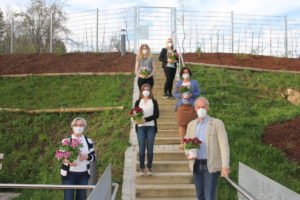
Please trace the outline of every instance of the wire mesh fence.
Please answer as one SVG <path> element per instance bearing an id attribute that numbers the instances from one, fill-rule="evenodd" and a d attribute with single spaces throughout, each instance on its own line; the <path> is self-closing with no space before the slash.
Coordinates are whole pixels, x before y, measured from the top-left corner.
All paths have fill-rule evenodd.
<path id="1" fill-rule="evenodd" d="M 66 19 L 65 25 L 69 32 L 58 34 L 65 47 L 67 52 L 108 52 L 120 50 L 120 41 L 121 29 L 125 29 L 126 33 L 126 50 L 132 52 L 136 52 L 140 44 L 145 43 L 149 44 L 153 52 L 159 52 L 161 48 L 165 46 L 165 42 L 168 37 L 171 37 L 179 43 L 183 52 L 225 52 L 294 57 L 300 57 L 300 20 L 290 19 L 285 16 L 274 16 L 252 15 L 239 14 L 231 12 L 222 12 L 200 11 L 182 10 L 171 7 L 130 7 L 126 8 L 104 10 L 98 9 L 79 12 L 71 12 L 66 14 Z M 8 24 L 7 34 L 11 36 L 4 44 L 7 49 L 12 49 L 19 45 L 18 38 L 18 32 L 16 28 L 16 24 Z M 56 49 L 56 45 L 62 45 L 57 42 L 52 42 L 48 52 L 52 49 Z M 18 52 L 13 50 L 9 52 Z M 22 25 L 21 21 L 18 26 Z M 50 38 L 52 34 L 48 34 Z"/>

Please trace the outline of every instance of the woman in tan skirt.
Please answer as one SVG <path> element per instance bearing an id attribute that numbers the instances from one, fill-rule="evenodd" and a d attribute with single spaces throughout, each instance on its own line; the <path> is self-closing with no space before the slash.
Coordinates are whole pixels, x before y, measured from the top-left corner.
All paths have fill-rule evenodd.
<path id="1" fill-rule="evenodd" d="M 200 91 L 199 86 L 197 81 L 195 80 L 190 79 L 192 75 L 192 74 L 189 68 L 185 67 L 181 69 L 180 75 L 183 79 L 176 83 L 175 92 L 174 96 L 177 100 L 176 105 L 176 112 L 177 120 L 179 127 L 180 144 L 179 148 L 183 150 L 183 140 L 185 136 L 186 132 L 186 129 L 189 122 L 197 118 L 197 115 L 193 107 L 195 99 L 199 96 L 200 96 Z"/>

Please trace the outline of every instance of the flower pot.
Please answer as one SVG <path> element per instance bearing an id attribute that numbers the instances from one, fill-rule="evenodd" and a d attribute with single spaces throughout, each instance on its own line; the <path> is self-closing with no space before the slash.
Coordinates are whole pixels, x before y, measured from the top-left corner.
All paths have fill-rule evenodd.
<path id="1" fill-rule="evenodd" d="M 187 150 L 188 156 L 188 158 L 191 159 L 196 159 L 197 157 L 197 153 L 198 149 L 189 149 Z"/>
<path id="2" fill-rule="evenodd" d="M 143 118 L 139 118 L 134 120 L 136 124 L 142 124 L 143 122 Z"/>
<path id="3" fill-rule="evenodd" d="M 183 98 L 188 98 L 189 94 L 189 92 L 185 92 L 182 94 Z"/>

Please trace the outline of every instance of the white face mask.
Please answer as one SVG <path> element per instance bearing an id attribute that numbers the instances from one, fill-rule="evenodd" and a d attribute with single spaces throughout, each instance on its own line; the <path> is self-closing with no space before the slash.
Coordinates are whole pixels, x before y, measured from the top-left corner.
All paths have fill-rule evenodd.
<path id="1" fill-rule="evenodd" d="M 147 49 L 143 49 L 142 52 L 144 55 L 148 53 L 148 50 Z"/>
<path id="2" fill-rule="evenodd" d="M 86 127 L 80 126 L 73 126 L 72 129 L 75 134 L 82 134 L 84 132 L 85 128 Z"/>
<path id="3" fill-rule="evenodd" d="M 183 73 L 182 76 L 183 79 L 189 79 L 189 74 L 187 73 Z"/>
<path id="4" fill-rule="evenodd" d="M 150 91 L 146 90 L 145 89 L 142 93 L 144 97 L 149 97 L 150 93 Z"/>
<path id="5" fill-rule="evenodd" d="M 167 44 L 170 49 L 173 45 L 174 44 L 170 42 Z"/>
<path id="6" fill-rule="evenodd" d="M 204 118 L 207 114 L 207 113 L 206 109 L 202 108 L 201 108 L 197 110 L 197 114 L 199 118 Z"/>

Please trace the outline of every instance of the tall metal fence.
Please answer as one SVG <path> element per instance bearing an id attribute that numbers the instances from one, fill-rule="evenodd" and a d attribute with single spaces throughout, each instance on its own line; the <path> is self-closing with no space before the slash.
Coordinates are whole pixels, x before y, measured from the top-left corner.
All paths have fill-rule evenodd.
<path id="1" fill-rule="evenodd" d="M 80 52 L 107 52 L 120 50 L 120 41 L 121 29 L 125 29 L 126 37 L 126 46 L 128 51 L 136 52 L 140 44 L 145 43 L 149 44 L 153 52 L 159 52 L 161 48 L 165 46 L 165 42 L 168 37 L 173 37 L 174 40 L 178 40 L 183 52 L 228 52 L 293 57 L 300 57 L 300 19 L 289 19 L 288 16 L 276 16 L 248 15 L 231 12 L 213 12 L 203 11 L 181 10 L 174 7 L 129 7 L 125 8 L 104 10 L 98 9 L 81 12 L 67 13 L 67 19 L 66 26 L 71 31 L 67 34 L 61 34 L 61 38 L 69 52 L 79 51 Z M 14 43 L 13 39 L 15 35 L 13 25 L 11 30 L 12 40 L 12 48 Z"/>

